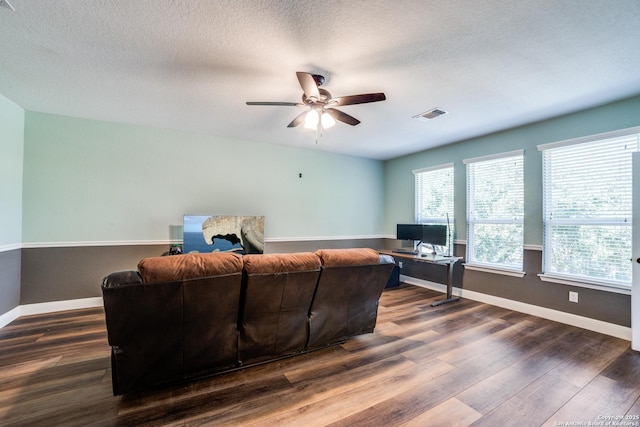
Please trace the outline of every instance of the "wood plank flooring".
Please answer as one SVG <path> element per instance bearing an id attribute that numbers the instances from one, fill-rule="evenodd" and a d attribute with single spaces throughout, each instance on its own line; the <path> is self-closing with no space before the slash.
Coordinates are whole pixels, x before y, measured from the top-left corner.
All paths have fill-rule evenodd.
<path id="1" fill-rule="evenodd" d="M 627 341 L 468 300 L 431 308 L 430 303 L 443 295 L 426 289 L 405 284 L 382 294 L 376 332 L 349 340 L 345 344 L 300 356 L 190 383 L 121 397 L 112 397 L 109 351 L 102 309 L 88 309 L 20 318 L 0 330 L 0 426 L 106 426 L 117 425 L 154 426 L 449 426 L 544 426 L 575 425 L 640 425 L 640 354 L 631 350 Z"/>

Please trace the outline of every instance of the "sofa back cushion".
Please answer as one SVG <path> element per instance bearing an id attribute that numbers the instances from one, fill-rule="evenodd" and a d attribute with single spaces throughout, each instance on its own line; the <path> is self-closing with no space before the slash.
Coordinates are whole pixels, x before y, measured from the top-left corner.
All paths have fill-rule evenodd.
<path id="1" fill-rule="evenodd" d="M 324 267 L 350 266 L 355 265 L 379 264 L 379 255 L 377 251 L 369 248 L 351 248 L 349 249 L 322 249 L 315 252 L 319 257 Z"/>
<path id="2" fill-rule="evenodd" d="M 309 338 L 306 349 L 316 349 L 335 344 L 355 335 L 373 332 L 376 322 L 378 301 L 393 268 L 393 263 L 387 264 L 374 249 L 356 248 L 354 249 L 323 249 L 316 252 L 322 261 L 322 269 L 310 311 L 309 324 Z"/>
<path id="3" fill-rule="evenodd" d="M 297 253 L 257 255 L 247 255 L 243 257 L 245 272 L 240 326 L 238 358 L 241 364 L 250 364 L 303 352 L 308 339 L 308 314 L 315 291 L 321 268 L 320 259 L 314 253 Z"/>
<path id="4" fill-rule="evenodd" d="M 243 264 L 241 257 L 235 253 L 225 252 L 215 252 L 213 253 L 193 253 L 180 255 L 146 258 L 141 260 L 138 265 L 138 270 L 144 283 L 154 283 L 184 280 L 203 277 L 241 273 Z"/>
<path id="5" fill-rule="evenodd" d="M 321 266 L 320 258 L 313 253 L 309 252 L 296 253 L 249 255 L 243 256 L 244 268 L 247 274 L 265 274 L 284 273 L 300 271 L 310 271 L 319 270 Z"/>

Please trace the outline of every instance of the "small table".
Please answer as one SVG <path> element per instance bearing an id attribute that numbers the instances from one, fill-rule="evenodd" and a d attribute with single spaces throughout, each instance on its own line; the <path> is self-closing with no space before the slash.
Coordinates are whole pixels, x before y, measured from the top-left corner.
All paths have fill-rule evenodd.
<path id="1" fill-rule="evenodd" d="M 447 267 L 446 290 L 446 298 L 441 300 L 434 301 L 430 306 L 438 306 L 447 303 L 457 301 L 461 298 L 452 296 L 453 280 L 453 267 L 456 262 L 462 259 L 462 257 L 447 256 L 426 254 L 417 254 L 398 252 L 390 250 L 380 250 L 379 253 L 389 255 L 395 258 L 401 258 L 416 261 L 443 265 Z"/>

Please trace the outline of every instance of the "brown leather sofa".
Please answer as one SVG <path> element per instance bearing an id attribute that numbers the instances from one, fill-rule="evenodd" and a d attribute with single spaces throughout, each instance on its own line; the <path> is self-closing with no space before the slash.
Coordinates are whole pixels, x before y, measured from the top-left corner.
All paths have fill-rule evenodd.
<path id="1" fill-rule="evenodd" d="M 191 254 L 141 259 L 137 271 L 113 272 L 103 280 L 102 289 L 111 357 L 113 391 L 115 395 L 207 376 L 299 354 L 340 343 L 352 336 L 373 332 L 376 322 L 378 301 L 394 266 L 393 258 L 370 249 L 328 249 L 314 252 L 241 256 L 231 253 Z"/>

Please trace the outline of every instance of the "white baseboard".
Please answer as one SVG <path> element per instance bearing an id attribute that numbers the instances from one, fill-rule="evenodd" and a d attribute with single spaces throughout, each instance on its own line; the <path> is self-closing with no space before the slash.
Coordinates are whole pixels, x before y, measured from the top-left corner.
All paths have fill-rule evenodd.
<path id="1" fill-rule="evenodd" d="M 520 312 L 581 328 L 604 334 L 626 340 L 631 341 L 632 335 L 631 328 L 573 314 L 538 306 L 508 299 L 454 287 L 453 294 L 464 298 Z M 427 288 L 445 293 L 447 288 L 444 285 L 403 275 L 401 275 L 400 280 L 410 284 Z"/>
<path id="2" fill-rule="evenodd" d="M 103 305 L 103 301 L 102 297 L 94 297 L 92 298 L 88 298 L 60 301 L 21 305 L 0 316 L 0 329 L 19 317 L 24 316 L 79 309 L 85 308 L 102 307 Z"/>
<path id="3" fill-rule="evenodd" d="M 18 306 L 13 309 L 7 312 L 2 315 L 0 315 L 0 328 L 2 328 L 16 319 L 20 316 L 20 306 Z"/>

